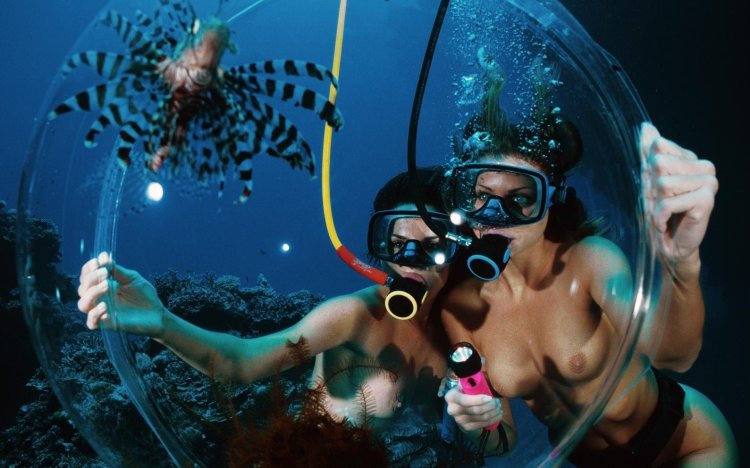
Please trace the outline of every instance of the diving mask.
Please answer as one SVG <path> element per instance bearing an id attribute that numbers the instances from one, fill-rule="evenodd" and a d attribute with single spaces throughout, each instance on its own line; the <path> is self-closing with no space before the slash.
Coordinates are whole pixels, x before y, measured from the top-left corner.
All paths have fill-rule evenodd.
<path id="1" fill-rule="evenodd" d="M 377 212 L 373 215 L 370 222 L 368 236 L 368 246 L 370 254 L 376 258 L 388 262 L 406 266 L 426 268 L 431 266 L 450 263 L 456 255 L 457 249 L 456 244 L 438 236 L 427 227 L 416 210 L 389 210 Z M 430 211 L 429 214 L 433 222 L 441 224 L 445 228 L 445 232 L 455 232 L 456 228 L 450 221 L 446 214 Z"/>
<path id="2" fill-rule="evenodd" d="M 451 181 L 447 194 L 447 201 L 453 210 L 474 224 L 497 227 L 508 227 L 536 223 L 542 219 L 552 204 L 564 201 L 565 188 L 563 184 L 559 187 L 551 186 L 545 174 L 530 168 L 494 163 L 496 164 L 467 164 L 453 169 Z"/>

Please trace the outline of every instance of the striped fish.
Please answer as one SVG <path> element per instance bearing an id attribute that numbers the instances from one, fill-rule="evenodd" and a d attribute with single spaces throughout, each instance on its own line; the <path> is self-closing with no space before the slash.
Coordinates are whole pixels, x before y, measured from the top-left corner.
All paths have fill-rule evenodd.
<path id="1" fill-rule="evenodd" d="M 133 22 L 115 10 L 109 11 L 102 16 L 101 23 L 112 28 L 127 48 L 127 53 L 85 51 L 71 55 L 62 67 L 62 76 L 66 77 L 80 67 L 89 67 L 104 80 L 64 100 L 47 115 L 51 121 L 68 112 L 91 112 L 97 115 L 85 136 L 85 146 L 93 147 L 101 133 L 111 126 L 118 131 L 115 149 L 122 167 L 131 166 L 134 150 L 145 154 L 144 166 L 155 172 L 168 167 L 167 175 L 192 173 L 199 184 L 217 183 L 221 196 L 231 166 L 244 187 L 236 202 L 245 203 L 252 191 L 252 159 L 256 154 L 263 153 L 286 160 L 292 168 L 315 173 L 315 155 L 295 123 L 271 105 L 273 101 L 288 102 L 314 114 L 338 131 L 344 124 L 342 113 L 322 94 L 306 87 L 275 77 L 309 77 L 338 86 L 337 80 L 327 68 L 315 63 L 300 60 L 282 59 L 260 61 L 244 65 L 224 68 L 220 63 L 224 49 L 234 47 L 229 41 L 229 28 L 218 19 L 199 20 L 190 4 L 185 1 L 159 0 L 163 7 L 150 16 L 138 11 Z M 209 34 L 212 40 L 203 41 Z"/>

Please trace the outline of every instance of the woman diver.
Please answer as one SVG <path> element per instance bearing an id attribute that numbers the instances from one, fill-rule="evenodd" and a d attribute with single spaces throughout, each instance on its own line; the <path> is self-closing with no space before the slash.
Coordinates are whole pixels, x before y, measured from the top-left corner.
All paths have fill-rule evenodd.
<path id="1" fill-rule="evenodd" d="M 499 235 L 508 239 L 511 256 L 500 277 L 485 282 L 465 274 L 454 287 L 446 287 L 436 304 L 451 342 L 470 342 L 484 359 L 484 370 L 494 390 L 507 402 L 507 398 L 522 398 L 533 413 L 548 428 L 550 440 L 555 441 L 599 391 L 630 318 L 629 307 L 634 283 L 627 258 L 614 243 L 597 235 L 597 223 L 588 221 L 582 202 L 566 184 L 566 175 L 583 157 L 579 131 L 554 108 L 540 105 L 529 123 L 511 123 L 497 100 L 503 82 L 497 80 L 488 91 L 483 111 L 467 123 L 458 152 L 460 162 L 454 166 L 445 196 L 447 210 L 461 213 L 476 237 Z M 673 463 L 706 466 L 736 466 L 736 443 L 724 416 L 710 400 L 695 389 L 677 383 L 657 369 L 686 372 L 700 351 L 705 309 L 699 279 L 700 267 L 699 246 L 704 236 L 718 186 L 713 164 L 661 136 L 651 124 L 642 124 L 640 147 L 645 169 L 643 176 L 650 239 L 664 268 L 663 289 L 672 284 L 671 301 L 658 304 L 658 314 L 668 314 L 660 347 L 651 338 L 644 336 L 602 415 L 574 449 L 568 460 L 581 466 L 656 466 Z M 476 442 L 493 423 L 514 424 L 507 403 L 498 411 L 498 401 L 452 389 L 444 393 L 449 412 L 462 430 Z M 500 454 L 499 435 L 490 435 L 485 454 Z M 456 262 L 450 275 L 461 274 Z"/>
<path id="2" fill-rule="evenodd" d="M 159 299 L 154 287 L 138 273 L 113 263 L 110 256 L 104 253 L 86 263 L 81 270 L 78 308 L 87 315 L 87 325 L 89 329 L 106 328 L 151 337 L 169 348 L 194 368 L 222 382 L 248 383 L 294 365 L 291 345 L 304 341 L 308 353 L 316 357 L 310 385 L 321 385 L 326 409 L 334 419 L 360 424 L 366 420 L 369 427 L 377 430 L 387 427 L 389 420 L 407 405 L 417 408 L 427 420 L 440 421 L 442 402 L 434 396 L 445 371 L 445 336 L 438 317 L 430 318 L 429 312 L 435 297 L 443 286 L 448 274 L 448 265 L 457 251 L 452 244 L 440 239 L 430 231 L 414 209 L 408 172 L 395 177 L 379 190 L 374 202 L 369 234 L 369 252 L 389 272 L 424 283 L 428 292 L 423 305 L 411 320 L 396 320 L 388 315 L 384 302 L 388 289 L 384 286 L 373 286 L 328 300 L 317 306 L 295 325 L 270 335 L 247 339 L 199 328 L 168 311 Z M 442 169 L 421 169 L 418 174 L 419 186 L 436 220 L 450 229 L 448 218 L 441 210 L 440 188 L 443 175 Z M 101 300 L 110 292 L 117 310 L 117 324 L 111 322 L 107 303 Z M 369 397 L 366 405 L 362 402 L 361 391 Z"/>

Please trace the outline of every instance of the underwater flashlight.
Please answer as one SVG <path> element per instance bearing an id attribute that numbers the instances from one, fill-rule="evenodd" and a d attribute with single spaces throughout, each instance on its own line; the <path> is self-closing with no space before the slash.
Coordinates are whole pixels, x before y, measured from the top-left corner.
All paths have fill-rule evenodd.
<path id="1" fill-rule="evenodd" d="M 458 378 L 462 392 L 471 395 L 478 395 L 482 394 L 494 397 L 490 387 L 481 370 L 482 364 L 481 359 L 475 348 L 469 342 L 459 342 L 452 347 L 448 357 L 449 367 L 455 373 Z M 489 431 L 495 429 L 499 426 L 499 422 L 484 428 Z"/>

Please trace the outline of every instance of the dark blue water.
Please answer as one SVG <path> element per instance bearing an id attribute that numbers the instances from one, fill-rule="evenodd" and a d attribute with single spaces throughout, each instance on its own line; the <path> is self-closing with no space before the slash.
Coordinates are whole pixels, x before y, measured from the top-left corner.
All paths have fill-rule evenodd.
<path id="1" fill-rule="evenodd" d="M 702 249 L 707 318 L 703 350 L 695 366 L 680 379 L 707 394 L 723 411 L 735 431 L 743 460 L 750 457 L 742 442 L 750 440 L 748 429 L 750 380 L 742 371 L 748 351 L 746 334 L 750 327 L 750 311 L 741 292 L 746 289 L 748 256 L 745 242 L 743 186 L 748 169 L 744 122 L 749 103 L 744 70 L 749 55 L 749 36 L 737 13 L 739 2 L 630 1 L 598 2 L 567 0 L 563 2 L 597 41 L 619 59 L 637 88 L 652 119 L 664 135 L 716 163 L 721 186 L 711 225 Z M 200 268 L 239 276 L 252 283 L 259 272 L 267 276 L 274 287 L 284 292 L 303 288 L 333 296 L 368 284 L 341 264 L 328 246 L 319 210 L 314 181 L 301 174 L 290 175 L 290 170 L 277 162 L 262 162 L 259 155 L 256 172 L 257 203 L 252 207 L 227 207 L 220 217 L 228 222 L 223 234 L 230 238 L 245 237 L 247 249 L 239 260 L 235 255 L 203 255 Z M 2 170 L 0 174 L 0 198 L 13 208 L 17 201 L 18 183 L 35 120 L 54 74 L 81 33 L 103 6 L 99 1 L 32 1 L 4 4 L 0 30 L 3 66 L 0 81 L 2 112 Z M 345 242 L 358 254 L 363 254 L 368 203 L 378 186 L 392 174 L 405 168 L 403 160 L 413 82 L 419 64 L 405 61 L 390 71 L 393 82 L 351 86 L 343 97 L 353 108 L 365 102 L 380 102 L 369 117 L 376 123 L 385 115 L 396 136 L 366 135 L 356 142 L 345 141 L 347 152 L 334 162 L 335 213 Z M 174 259 L 168 266 L 180 269 L 194 268 L 187 253 L 226 241 L 208 229 L 204 235 L 197 231 L 192 243 L 159 243 L 160 255 Z M 431 2 L 411 2 L 415 16 L 387 18 L 384 22 L 397 29 L 412 23 L 414 38 L 427 37 L 429 23 Z M 377 53 L 354 31 L 347 36 L 346 51 L 368 50 L 369 55 L 351 53 L 344 66 L 361 71 L 379 64 Z M 331 43 L 336 2 L 325 2 L 319 34 L 331 34 L 326 40 Z M 127 259 L 147 269 L 163 266 L 145 246 Z M 119 241 L 148 245 L 150 234 L 126 230 Z M 300 57 L 328 64 L 331 52 L 310 48 Z M 164 207 L 160 215 L 167 226 L 179 225 L 181 215 Z M 235 230 L 231 221 L 249 216 L 258 221 L 250 228 L 240 222 Z M 289 242 L 293 248 L 288 255 L 279 251 L 280 242 Z M 95 164 L 83 161 L 76 169 L 95 170 Z M 381 40 L 394 42 L 400 39 L 384 31 Z M 262 33 L 252 46 L 263 49 Z M 327 249 L 306 249 L 305 245 L 323 246 Z M 318 140 L 317 129 L 307 135 Z M 224 197 L 234 198 L 236 194 L 228 191 Z"/>

